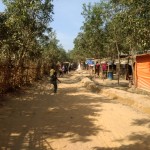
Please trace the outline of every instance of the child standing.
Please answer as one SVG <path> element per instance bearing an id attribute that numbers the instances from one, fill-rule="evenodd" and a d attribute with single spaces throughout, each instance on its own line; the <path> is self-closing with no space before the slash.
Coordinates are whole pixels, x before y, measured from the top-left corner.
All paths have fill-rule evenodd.
<path id="1" fill-rule="evenodd" d="M 51 84 L 53 84 L 54 88 L 54 93 L 57 93 L 57 87 L 58 89 L 57 82 L 58 80 L 61 84 L 61 82 L 57 77 L 57 72 L 55 71 L 51 77 Z"/>

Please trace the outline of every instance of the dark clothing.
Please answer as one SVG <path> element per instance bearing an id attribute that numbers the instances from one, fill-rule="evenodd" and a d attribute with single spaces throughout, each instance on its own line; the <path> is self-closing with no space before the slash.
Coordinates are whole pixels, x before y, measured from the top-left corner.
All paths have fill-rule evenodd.
<path id="1" fill-rule="evenodd" d="M 130 79 L 132 75 L 132 66 L 131 65 L 127 65 L 127 69 L 126 80 L 130 80 Z"/>
<path id="2" fill-rule="evenodd" d="M 99 77 L 100 68 L 100 64 L 98 62 L 95 66 L 95 75 L 96 73 Z"/>
<path id="3" fill-rule="evenodd" d="M 53 81 L 52 83 L 54 87 L 54 93 L 57 93 L 57 81 Z"/>
<path id="4" fill-rule="evenodd" d="M 50 79 L 51 84 L 53 84 L 54 88 L 54 93 L 57 93 L 57 75 L 55 74 L 54 73 L 51 77 L 51 81 Z"/>
<path id="5" fill-rule="evenodd" d="M 51 78 L 51 82 L 56 81 L 57 81 L 57 76 L 58 75 L 54 74 L 49 78 Z"/>
<path id="6" fill-rule="evenodd" d="M 132 68 L 130 64 L 128 67 L 128 71 L 129 75 L 132 75 Z"/>

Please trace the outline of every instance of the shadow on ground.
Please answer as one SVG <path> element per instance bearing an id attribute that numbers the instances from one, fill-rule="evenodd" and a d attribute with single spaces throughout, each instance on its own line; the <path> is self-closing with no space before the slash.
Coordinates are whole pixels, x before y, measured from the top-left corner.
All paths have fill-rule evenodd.
<path id="1" fill-rule="evenodd" d="M 78 95 L 72 95 L 76 90 L 76 88 L 64 89 L 63 93 L 55 95 L 50 95 L 49 90 L 45 91 L 33 88 L 24 92 L 22 97 L 20 93 L 18 96 L 11 97 L 13 99 L 7 101 L 7 104 L 0 111 L 0 132 L 1 130 L 0 139 L 0 149 L 12 149 L 16 150 L 23 149 L 38 150 L 42 150 L 53 149 L 47 139 L 53 139 L 70 138 L 71 142 L 75 142 L 79 141 L 86 142 L 90 140 L 88 136 L 92 135 L 96 135 L 98 131 L 103 130 L 100 126 L 95 126 L 93 116 L 97 115 L 97 112 L 101 112 L 101 105 L 98 98 L 94 97 L 94 98 L 88 96 Z M 106 102 L 108 100 L 102 100 Z"/>
<path id="2" fill-rule="evenodd" d="M 79 93 L 75 94 L 78 89 L 74 87 L 66 88 L 61 89 L 63 92 L 56 95 L 51 95 L 49 89 L 45 89 L 45 90 L 32 87 L 30 90 L 25 90 L 24 93 L 12 97 L 8 100 L 6 104 L 0 111 L 0 149 L 3 150 L 7 149 L 16 150 L 24 149 L 35 150 L 53 150 L 51 144 L 54 139 L 69 138 L 72 143 L 79 142 L 86 142 L 90 141 L 89 136 L 96 136 L 98 132 L 102 131 L 109 132 L 104 130 L 101 126 L 96 126 L 94 123 L 94 116 L 99 115 L 100 116 L 99 112 L 102 111 L 101 104 L 104 103 L 108 103 L 111 101 L 104 98 L 100 98 L 95 96 L 87 96 Z M 130 149 L 134 150 L 139 148 L 144 145 L 145 150 L 147 149 L 149 145 L 148 141 L 150 141 L 150 136 L 143 134 L 139 134 L 141 135 L 133 134 L 128 137 L 132 141 L 138 140 L 138 144 L 125 146 L 122 146 L 118 148 L 112 148 L 94 147 L 95 150 L 108 150 L 115 149 L 113 150 L 124 149 Z M 150 120 L 135 120 L 132 125 L 139 125 L 148 124 Z M 75 81 L 70 82 L 74 83 Z"/>
<path id="3" fill-rule="evenodd" d="M 136 142 L 134 143 L 136 144 L 124 145 L 123 145 L 119 147 L 112 147 L 108 148 L 102 147 L 95 147 L 92 149 L 97 150 L 149 150 L 150 148 L 150 136 L 149 134 L 141 133 L 133 133 L 127 137 L 128 139 L 128 140 Z M 138 120 L 133 120 L 133 123 L 130 125 L 135 126 L 148 126 L 150 129 L 150 119 L 140 119 L 142 120 L 136 119 Z M 120 139 L 120 142 L 124 140 L 126 139 Z"/>

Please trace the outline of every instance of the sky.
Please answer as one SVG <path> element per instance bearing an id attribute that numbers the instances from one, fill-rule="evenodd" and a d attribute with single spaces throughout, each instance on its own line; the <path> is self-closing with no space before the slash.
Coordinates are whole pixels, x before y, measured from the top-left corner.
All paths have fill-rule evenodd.
<path id="1" fill-rule="evenodd" d="M 50 25 L 56 33 L 57 39 L 59 40 L 59 44 L 61 44 L 66 51 L 71 50 L 72 50 L 74 46 L 73 42 L 74 40 L 77 36 L 80 31 L 80 28 L 83 24 L 84 19 L 81 13 L 83 11 L 82 6 L 83 2 L 84 3 L 88 4 L 89 2 L 92 4 L 94 4 L 96 2 L 100 2 L 100 0 L 53 0 L 54 8 L 53 22 L 50 23 Z M 0 12 L 4 11 L 5 8 L 1 0 L 0 1 Z"/>

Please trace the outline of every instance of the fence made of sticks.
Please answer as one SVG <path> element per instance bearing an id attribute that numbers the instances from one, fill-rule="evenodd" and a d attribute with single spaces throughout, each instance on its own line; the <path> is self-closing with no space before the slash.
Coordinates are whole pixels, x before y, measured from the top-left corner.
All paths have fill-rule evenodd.
<path id="1" fill-rule="evenodd" d="M 5 64 L 1 64 L 0 67 L 0 93 L 4 93 L 10 90 L 18 88 L 22 86 L 31 84 L 35 81 L 42 78 L 44 74 L 48 72 L 48 66 L 46 65 L 33 63 L 29 65 L 19 66 Z"/>

